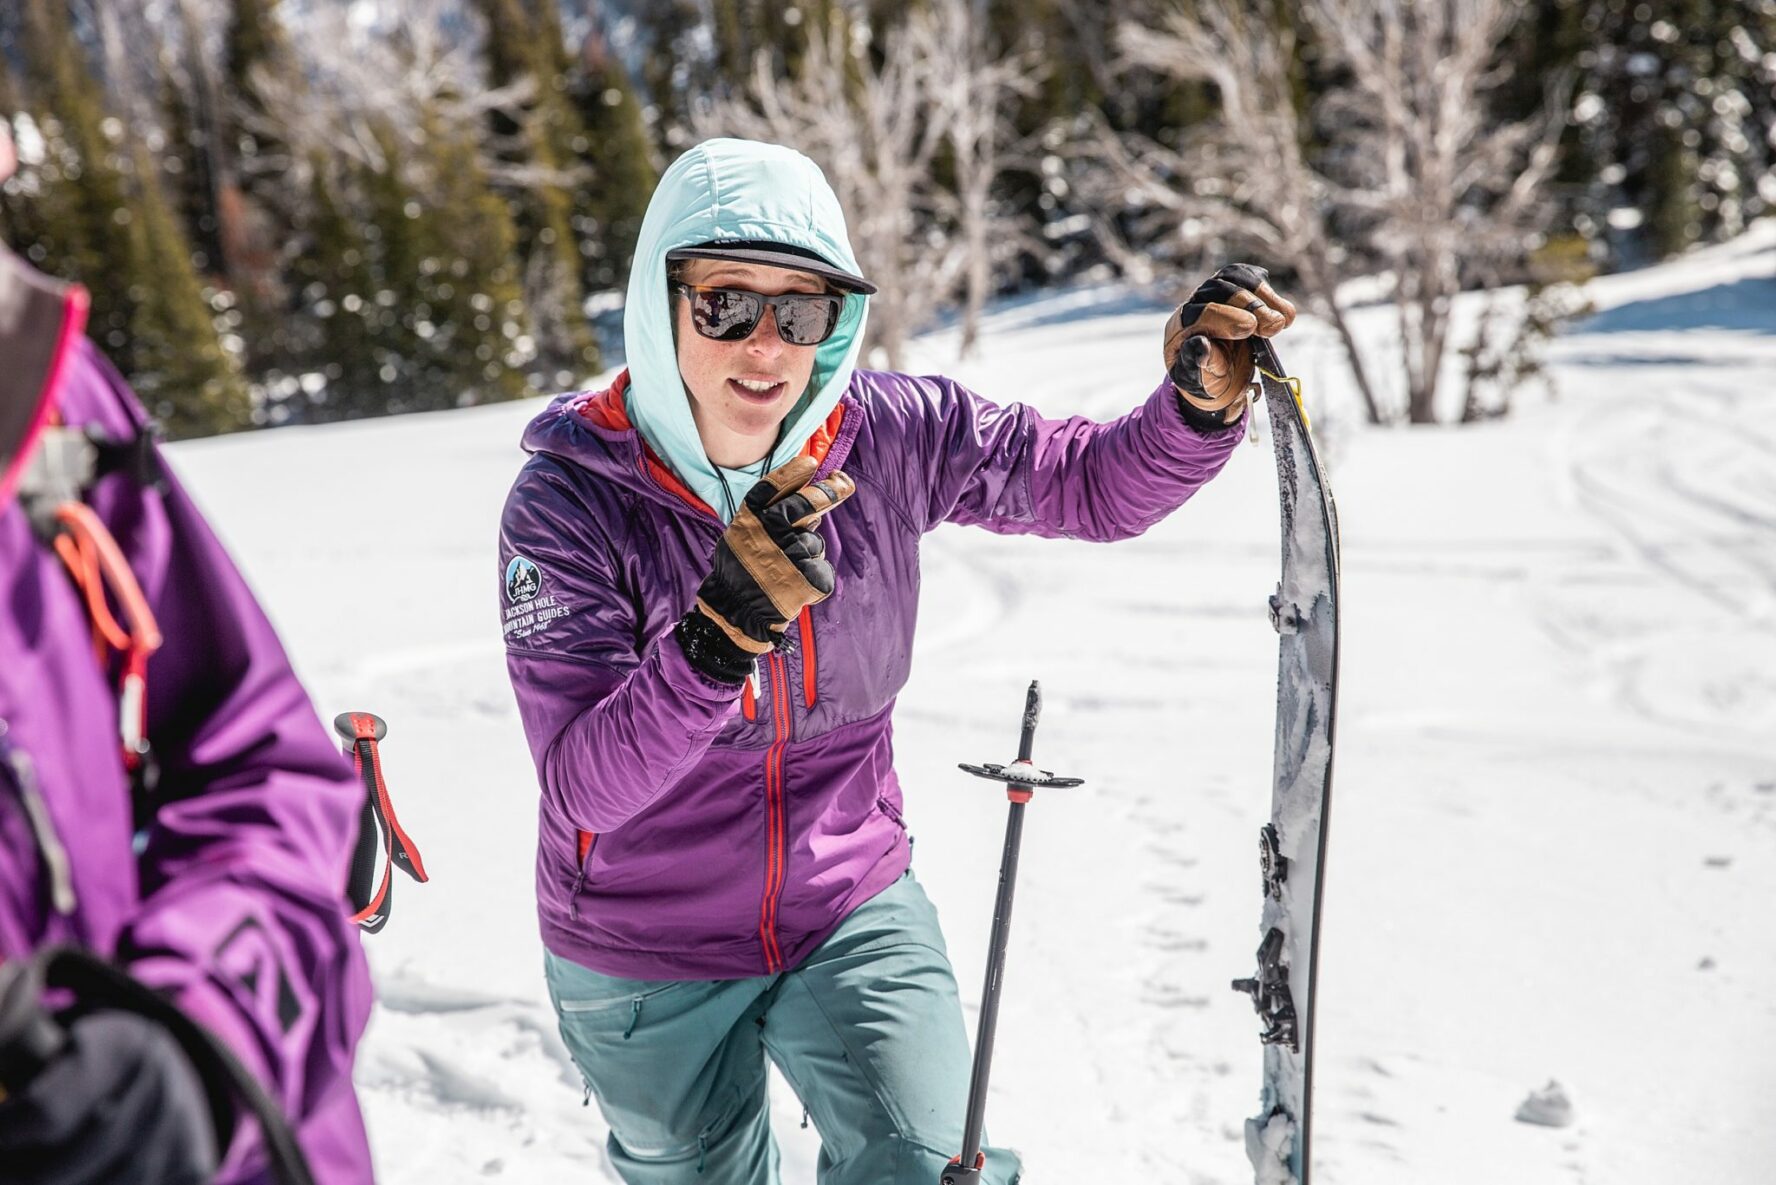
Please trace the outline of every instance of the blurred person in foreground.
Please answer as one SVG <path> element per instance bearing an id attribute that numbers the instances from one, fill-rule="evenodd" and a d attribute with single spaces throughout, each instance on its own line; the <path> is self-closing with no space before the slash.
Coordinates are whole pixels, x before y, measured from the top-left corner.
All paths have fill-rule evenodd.
<path id="1" fill-rule="evenodd" d="M 537 885 L 547 980 L 565 1042 L 609 1125 L 608 1155 L 625 1182 L 768 1185 L 779 1162 L 768 1120 L 766 1060 L 777 1064 L 819 1131 L 822 1185 L 931 1185 L 961 1146 L 971 1058 L 956 984 L 933 906 L 909 869 L 911 853 L 892 756 L 891 713 L 912 656 L 921 536 L 943 522 L 1094 542 L 1132 538 L 1173 511 L 1221 469 L 1242 437 L 1253 370 L 1250 335 L 1279 333 L 1295 316 L 1257 267 L 1228 266 L 1170 316 L 1154 365 L 1159 386 L 1113 423 L 1047 419 L 1025 404 L 996 405 L 948 379 L 855 369 L 873 285 L 858 272 L 836 196 L 811 160 L 776 145 L 712 139 L 688 151 L 664 174 L 645 215 L 624 313 L 628 367 L 609 389 L 560 397 L 526 429 L 526 462 L 503 510 L 499 589 L 510 674 L 542 787 Z M 1015 1152 L 988 1148 L 982 1180 L 1007 1185 L 1021 1173 Z"/>
<path id="2" fill-rule="evenodd" d="M 352 1052 L 368 1016 L 371 984 L 343 891 L 363 792 L 314 712 L 262 610 L 155 446 L 145 412 L 117 372 L 82 334 L 87 293 L 38 274 L 0 244 L 0 1022 L 32 1006 L 21 970 L 38 950 L 67 945 L 108 958 L 205 1028 L 261 1083 L 289 1118 L 318 1183 L 354 1185 L 372 1180 L 369 1153 L 350 1077 Z M 234 1109 L 162 1026 L 133 1011 L 85 1007 L 76 999 L 55 1017 L 66 1040 L 47 1059 L 1 1048 L 0 1182 L 9 1185 L 231 1185 L 270 1179 L 258 1126 Z M 8 126 L 0 118 L 0 181 L 16 164 Z"/>

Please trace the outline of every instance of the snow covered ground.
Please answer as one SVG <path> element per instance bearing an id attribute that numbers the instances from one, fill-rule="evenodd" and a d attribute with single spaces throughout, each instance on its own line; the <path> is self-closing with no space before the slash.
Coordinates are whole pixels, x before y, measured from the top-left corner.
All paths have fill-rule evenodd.
<path id="1" fill-rule="evenodd" d="M 1363 429 L 1331 335 L 1305 319 L 1279 344 L 1314 413 L 1342 512 L 1346 633 L 1320 1007 L 1316 1180 L 1328 1184 L 1764 1182 L 1776 1157 L 1776 944 L 1767 915 L 1776 888 L 1776 222 L 1731 245 L 1591 286 L 1600 314 L 1553 347 L 1560 398 L 1524 397 L 1509 420 L 1461 430 Z M 1251 1006 L 1227 982 L 1251 971 L 1260 905 L 1254 843 L 1268 801 L 1275 643 L 1264 605 L 1277 577 L 1276 497 L 1268 444 L 1261 441 L 1181 513 L 1135 542 L 1107 548 L 943 529 L 927 544 L 921 644 L 896 719 L 918 871 L 943 913 L 966 1002 L 977 1005 L 1005 801 L 954 763 L 1013 758 L 1024 686 L 1039 676 L 1047 696 L 1038 762 L 1089 784 L 1038 798 L 1029 817 L 988 1126 L 1025 1155 L 1030 1183 L 1117 1178 L 1194 1185 L 1249 1182 L 1239 1128 L 1255 1105 L 1260 1058 Z M 401 884 L 389 931 L 367 941 L 380 996 L 357 1072 L 383 1181 L 611 1182 L 597 1108 L 584 1108 L 543 991 L 531 891 L 535 787 L 501 658 L 494 538 L 531 403 L 182 445 L 175 459 L 260 591 L 325 713 L 368 707 L 391 721 L 385 767 L 434 881 Z M 995 310 L 979 358 L 957 365 L 948 333 L 919 341 L 915 368 L 948 371 L 998 400 L 1110 418 L 1151 389 L 1163 313 L 1119 291 L 1050 294 Z M 787 1090 L 777 1108 L 788 1183 L 811 1184 L 817 1145 Z M 1576 1120 L 1564 1129 L 1515 1122 L 1518 1104 L 1553 1078 L 1571 1098 Z"/>

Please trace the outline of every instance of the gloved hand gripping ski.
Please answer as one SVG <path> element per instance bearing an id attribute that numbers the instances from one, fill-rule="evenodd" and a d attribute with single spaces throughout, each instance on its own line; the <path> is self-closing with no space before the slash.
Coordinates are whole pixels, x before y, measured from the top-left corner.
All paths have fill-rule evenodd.
<path id="1" fill-rule="evenodd" d="M 1167 371 L 1179 393 L 1186 420 L 1200 430 L 1215 430 L 1236 423 L 1247 407 L 1254 378 L 1254 356 L 1249 337 L 1271 337 L 1292 325 L 1297 309 L 1270 286 L 1266 269 L 1247 264 L 1225 265 L 1201 285 L 1167 322 L 1163 350 Z"/>
<path id="2" fill-rule="evenodd" d="M 755 660 L 781 643 L 786 627 L 807 607 L 824 599 L 834 591 L 834 575 L 817 528 L 821 519 L 856 490 L 853 481 L 839 470 L 818 481 L 810 481 L 819 465 L 815 458 L 801 457 L 771 472 L 753 487 L 716 547 L 711 571 L 700 586 L 696 606 L 678 626 L 678 638 L 693 666 L 716 681 L 742 683 Z"/>

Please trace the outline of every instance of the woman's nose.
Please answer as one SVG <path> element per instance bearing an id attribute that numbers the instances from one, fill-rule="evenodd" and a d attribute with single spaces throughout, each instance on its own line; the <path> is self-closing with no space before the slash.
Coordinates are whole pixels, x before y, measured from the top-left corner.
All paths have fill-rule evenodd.
<path id="1" fill-rule="evenodd" d="M 781 353 L 784 343 L 778 331 L 774 308 L 767 305 L 760 320 L 747 340 L 746 344 L 749 350 L 768 356 L 774 356 Z"/>

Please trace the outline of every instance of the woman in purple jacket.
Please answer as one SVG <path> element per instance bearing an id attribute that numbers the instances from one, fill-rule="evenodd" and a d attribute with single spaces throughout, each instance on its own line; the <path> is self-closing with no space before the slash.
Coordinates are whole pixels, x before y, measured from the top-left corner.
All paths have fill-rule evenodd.
<path id="1" fill-rule="evenodd" d="M 83 335 L 85 291 L 44 279 L 0 245 L 0 779 L 0 1032 L 40 1001 L 20 998 L 32 952 L 59 944 L 112 957 L 220 1040 L 287 1115 L 318 1183 L 358 1185 L 371 1181 L 369 1152 L 350 1077 L 352 1052 L 370 1011 L 369 975 L 343 893 L 362 791 L 323 728 L 250 591 L 146 435 L 146 416 L 124 382 Z M 65 1015 L 60 1048 L 23 1041 L 0 1049 L 0 1181 L 11 1185 L 236 1185 L 270 1179 L 258 1127 L 206 1093 L 193 1064 L 160 1026 L 126 1010 Z M 0 122 L 0 180 L 10 170 L 11 140 Z"/>
<path id="2" fill-rule="evenodd" d="M 932 907 L 912 875 L 891 746 L 891 712 L 912 652 L 921 535 L 945 521 L 1016 533 L 1110 541 L 1135 536 L 1176 508 L 1223 466 L 1240 438 L 1253 362 L 1238 338 L 1281 331 L 1295 315 L 1255 267 L 1226 267 L 1169 319 L 1163 352 L 1169 373 L 1138 407 L 1114 423 L 1046 419 L 1024 405 L 997 406 L 948 380 L 854 370 L 872 285 L 858 274 L 836 198 L 812 161 L 778 146 L 717 139 L 692 148 L 666 172 L 645 216 L 624 314 L 629 367 L 608 390 L 558 398 L 526 431 L 527 462 L 503 511 L 500 587 L 509 669 L 542 787 L 537 887 L 548 982 L 566 1043 L 610 1126 L 609 1155 L 625 1181 L 769 1184 L 778 1170 L 766 1103 L 767 1058 L 798 1092 L 820 1134 L 822 1185 L 931 1184 L 960 1148 L 970 1059 L 957 990 Z M 1014 1153 L 989 1147 L 981 1180 L 1003 1185 L 1019 1177 Z"/>

